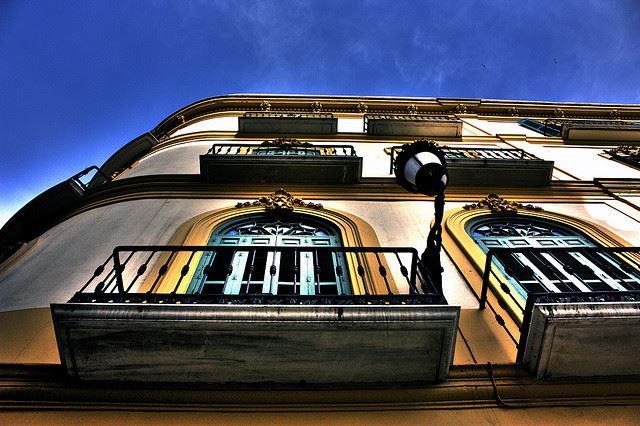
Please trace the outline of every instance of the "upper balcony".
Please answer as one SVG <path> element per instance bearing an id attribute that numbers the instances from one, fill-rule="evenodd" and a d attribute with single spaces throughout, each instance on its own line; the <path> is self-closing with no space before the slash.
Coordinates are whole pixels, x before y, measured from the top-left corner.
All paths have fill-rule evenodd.
<path id="1" fill-rule="evenodd" d="M 604 151 L 604 155 L 608 156 L 611 159 L 620 162 L 629 166 L 640 170 L 640 146 L 621 145 L 611 149 Z"/>
<path id="2" fill-rule="evenodd" d="M 613 143 L 618 144 L 622 143 L 633 144 L 640 143 L 640 122 L 636 121 L 608 120 L 586 120 L 564 119 L 547 119 L 543 121 L 539 121 L 530 119 L 523 119 L 518 123 L 526 127 L 541 133 L 546 136 L 551 136 L 560 137 L 566 141 L 572 143 L 589 144 L 609 144 Z"/>
<path id="3" fill-rule="evenodd" d="M 337 133 L 337 119 L 330 113 L 310 113 L 288 112 L 248 112 L 238 118 L 238 123 L 239 133 L 264 134 L 304 134 L 327 135 Z"/>
<path id="4" fill-rule="evenodd" d="M 442 150 L 446 158 L 449 175 L 450 185 L 497 186 L 512 186 L 516 187 L 529 186 L 543 186 L 550 183 L 553 171 L 554 162 L 540 159 L 521 149 L 483 148 L 455 148 L 443 146 Z M 402 148 L 401 146 L 395 146 L 387 149 L 390 156 L 390 173 L 392 173 L 397 155 Z"/>
<path id="5" fill-rule="evenodd" d="M 364 132 L 369 135 L 374 136 L 403 136 L 457 138 L 462 135 L 462 121 L 450 116 L 406 114 L 366 114 L 364 117 Z"/>
<path id="6" fill-rule="evenodd" d="M 577 247 L 491 248 L 487 254 L 480 299 L 480 309 L 490 308 L 496 319 L 517 347 L 517 360 L 540 378 L 615 376 L 640 376 L 640 365 L 637 361 L 637 349 L 640 345 L 640 247 Z M 515 328 L 499 314 L 505 310 L 514 321 Z"/>
<path id="7" fill-rule="evenodd" d="M 459 307 L 449 306 L 424 273 L 415 248 L 264 246 L 140 246 L 118 247 L 68 303 L 51 305 L 61 360 L 70 376 L 82 380 L 217 384 L 230 383 L 311 383 L 355 384 L 392 383 L 399 384 L 432 382 L 445 379 L 452 362 L 459 311 Z"/>
<path id="8" fill-rule="evenodd" d="M 204 155 L 200 155 L 200 173 L 208 182 L 229 183 L 305 183 L 328 184 L 348 184 L 360 182 L 362 170 L 362 158 L 357 156 L 352 145 L 315 145 L 289 138 L 279 138 L 272 141 L 265 141 L 261 144 L 216 144 Z"/>

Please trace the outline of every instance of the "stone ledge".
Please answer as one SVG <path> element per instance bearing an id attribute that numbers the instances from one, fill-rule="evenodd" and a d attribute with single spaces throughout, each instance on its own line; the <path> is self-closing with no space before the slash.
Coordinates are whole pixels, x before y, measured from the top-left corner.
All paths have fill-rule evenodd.
<path id="1" fill-rule="evenodd" d="M 427 383 L 445 379 L 453 359 L 459 308 L 450 306 L 316 306 L 130 305 L 105 304 L 62 304 L 51 306 L 62 363 L 71 377 L 84 380 L 177 383 L 306 383 L 329 384 L 390 383 Z"/>
<path id="2" fill-rule="evenodd" d="M 640 364 L 637 357 L 640 352 L 640 302 L 601 302 L 599 303 L 542 304 L 535 305 L 523 358 L 523 363 L 539 378 L 623 376 L 640 376 Z"/>

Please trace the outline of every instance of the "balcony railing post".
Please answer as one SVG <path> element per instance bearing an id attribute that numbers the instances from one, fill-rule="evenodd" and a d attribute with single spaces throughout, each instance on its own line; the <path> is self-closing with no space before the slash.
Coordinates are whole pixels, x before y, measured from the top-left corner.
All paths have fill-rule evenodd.
<path id="1" fill-rule="evenodd" d="M 113 252 L 114 270 L 115 275 L 116 279 L 116 284 L 118 289 L 118 293 L 124 293 L 124 285 L 122 275 L 122 271 L 123 269 L 120 260 L 119 256 L 120 248 L 116 247 Z"/>
<path id="2" fill-rule="evenodd" d="M 521 362 L 523 358 L 526 345 L 534 306 L 540 294 L 533 293 L 528 295 L 525 308 L 523 312 L 523 320 L 522 325 L 520 328 L 520 338 L 518 343 L 517 348 L 516 362 Z"/>
<path id="3" fill-rule="evenodd" d="M 294 255 L 291 282 L 284 282 L 283 293 L 274 294 L 257 292 L 250 288 L 254 277 L 258 272 L 274 280 L 279 276 L 279 272 L 290 270 L 276 262 L 276 257 L 260 271 L 254 271 L 255 257 L 262 251 L 273 252 L 274 246 L 170 246 L 150 245 L 146 246 L 117 246 L 104 264 L 114 265 L 108 274 L 111 291 L 97 290 L 87 291 L 90 281 L 103 274 L 104 268 L 99 266 L 91 279 L 71 300 L 75 303 L 187 303 L 226 304 L 230 303 L 249 304 L 279 304 L 284 303 L 321 305 L 328 304 L 446 304 L 446 301 L 420 261 L 417 250 L 407 247 L 384 248 L 378 247 L 307 247 L 308 251 L 314 254 L 310 272 L 313 276 L 314 294 L 302 294 L 299 278 L 300 265 L 298 255 L 305 247 L 275 247 L 284 256 Z M 196 252 L 229 252 L 233 255 L 240 249 L 252 258 L 244 270 L 233 271 L 230 264 L 227 273 L 237 272 L 241 278 L 248 271 L 247 289 L 240 288 L 238 294 L 206 293 L 183 293 L 179 291 L 192 270 L 192 264 Z M 137 280 L 141 279 L 148 270 L 148 266 L 154 255 L 163 253 L 154 269 L 157 273 L 155 277 L 149 276 L 150 288 L 144 285 L 145 291 L 131 292 Z M 179 275 L 176 283 L 172 282 L 171 288 L 157 287 L 170 270 Z M 323 287 L 320 282 L 332 272 L 336 273 L 337 293 L 325 294 L 320 290 L 329 290 L 334 286 L 329 278 Z M 344 273 L 355 268 L 364 288 L 364 294 L 350 294 L 358 285 L 356 277 Z M 408 288 L 398 293 L 393 285 L 401 276 L 408 281 Z M 398 259 L 399 271 L 394 263 L 387 263 L 381 254 L 394 256 Z M 330 252 L 336 270 L 320 260 Z M 404 266 L 402 256 L 411 255 L 411 263 Z M 124 269 L 132 269 L 131 277 L 127 278 L 123 274 Z M 139 255 L 142 264 L 129 267 Z M 189 252 L 183 261 L 181 256 L 176 256 L 182 252 Z M 341 256 L 347 253 L 352 253 L 354 258 Z M 342 284 L 351 286 L 351 292 Z M 122 258 L 122 253 L 127 253 L 126 258 Z M 290 294 L 289 284 L 294 290 Z M 381 291 L 376 290 L 378 284 Z"/>
<path id="4" fill-rule="evenodd" d="M 486 305 L 487 296 L 489 279 L 490 279 L 490 271 L 492 263 L 493 251 L 492 249 L 489 249 L 486 256 L 485 267 L 483 275 L 483 279 L 480 298 L 479 307 L 480 310 L 484 310 Z"/>

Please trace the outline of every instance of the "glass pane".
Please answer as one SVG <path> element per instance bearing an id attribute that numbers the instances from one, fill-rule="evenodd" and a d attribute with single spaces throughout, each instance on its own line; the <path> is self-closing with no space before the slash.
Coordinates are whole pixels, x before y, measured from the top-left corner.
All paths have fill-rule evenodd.
<path id="1" fill-rule="evenodd" d="M 317 251 L 317 257 L 318 261 L 317 264 L 319 268 L 319 274 L 320 282 L 335 282 L 336 278 L 335 273 L 335 266 L 332 253 L 327 251 Z"/>
<path id="2" fill-rule="evenodd" d="M 243 294 L 253 294 L 271 291 L 278 294 L 351 294 L 351 288 L 342 288 L 349 286 L 347 275 L 343 273 L 341 281 L 336 276 L 336 255 L 331 252 L 317 252 L 311 247 L 316 246 L 332 247 L 340 245 L 338 231 L 318 220 L 290 215 L 277 217 L 266 215 L 251 218 L 222 227 L 213 233 L 209 241 L 209 245 L 244 246 L 255 245 L 264 246 L 264 249 L 247 249 L 234 252 L 221 252 L 216 255 L 207 270 L 208 274 L 201 291 L 209 293 L 231 292 Z M 283 249 L 278 247 L 309 247 L 308 251 Z M 204 256 L 198 268 L 203 269 L 206 261 Z M 230 264 L 237 269 L 229 276 Z M 275 267 L 275 275 L 271 276 L 271 268 Z M 324 287 L 319 288 L 318 277 Z M 194 285 L 189 291 L 197 291 Z"/>
<path id="3" fill-rule="evenodd" d="M 245 268 L 242 280 L 245 281 L 250 278 L 252 282 L 256 281 L 262 282 L 264 278 L 264 273 L 266 266 L 268 251 L 265 249 L 260 249 L 253 252 L 249 253 L 249 257 L 247 262 Z"/>
<path id="4" fill-rule="evenodd" d="M 225 251 L 223 252 L 216 252 L 213 261 L 211 265 L 208 269 L 205 269 L 206 281 L 225 281 L 228 274 L 230 272 L 229 269 L 233 259 L 233 251 Z"/>
<path id="5" fill-rule="evenodd" d="M 295 271 L 296 266 L 298 261 L 299 261 L 293 251 L 289 252 L 282 252 L 280 258 L 279 273 L 278 278 L 280 283 L 278 293 L 280 293 L 280 287 L 282 284 L 282 282 L 299 282 L 300 278 L 300 270 L 299 265 L 297 273 Z"/>

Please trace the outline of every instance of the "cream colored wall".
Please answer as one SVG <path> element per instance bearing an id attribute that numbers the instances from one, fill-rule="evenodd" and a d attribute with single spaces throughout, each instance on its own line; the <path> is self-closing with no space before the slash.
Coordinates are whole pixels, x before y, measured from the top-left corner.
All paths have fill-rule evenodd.
<path id="1" fill-rule="evenodd" d="M 148 175 L 167 174 L 199 174 L 199 156 L 205 154 L 212 146 L 214 142 L 222 142 L 226 143 L 232 141 L 226 140 L 208 140 L 204 141 L 197 141 L 168 147 L 145 157 L 140 160 L 129 169 L 120 174 L 117 179 Z"/>
<path id="2" fill-rule="evenodd" d="M 518 119 L 510 120 L 496 121 L 484 119 L 465 118 L 464 121 L 482 130 L 490 135 L 505 134 L 516 134 L 537 137 L 541 136 L 539 133 L 525 128 L 517 123 Z"/>
<path id="3" fill-rule="evenodd" d="M 259 143 L 259 140 L 208 139 L 170 146 L 141 159 L 129 169 L 119 175 L 118 179 L 147 175 L 164 174 L 199 174 L 199 156 L 206 153 L 214 143 Z M 382 142 L 367 142 L 355 143 L 351 141 L 335 141 L 313 142 L 317 146 L 337 144 L 344 144 L 354 146 L 357 154 L 363 157 L 363 177 L 384 177 L 389 176 L 389 156 L 384 152 L 384 148 L 394 144 Z"/>
<path id="4" fill-rule="evenodd" d="M 171 137 L 206 131 L 229 131 L 238 132 L 238 116 L 218 116 L 201 120 L 185 126 L 170 134 Z M 338 117 L 338 126 L 337 128 L 339 133 L 363 133 L 363 118 L 342 117 Z"/>
<path id="5" fill-rule="evenodd" d="M 215 117 L 202 120 L 188 125 L 174 132 L 169 136 L 178 136 L 193 133 L 207 131 L 231 131 L 238 132 L 238 121 L 237 116 L 223 116 L 221 117 Z"/>
<path id="6" fill-rule="evenodd" d="M 387 202 L 383 203 L 371 201 L 328 201 L 323 203 L 325 206 L 338 209 L 358 216 L 368 222 L 375 230 L 382 247 L 413 247 L 417 249 L 419 254 L 425 249 L 429 225 L 433 219 L 433 203 L 429 201 L 421 202 Z M 453 305 L 459 305 L 465 308 L 477 306 L 477 300 L 470 291 L 462 277 L 447 256 L 443 254 L 443 266 L 445 270 L 443 277 L 443 291 L 449 303 Z M 390 263 L 396 284 L 406 282 L 398 270 Z"/>
<path id="7" fill-rule="evenodd" d="M 219 208 L 233 206 L 239 200 L 150 199 L 124 202 L 92 210 L 74 217 L 46 232 L 33 250 L 0 276 L 0 311 L 41 307 L 53 302 L 65 302 L 90 278 L 95 268 L 108 257 L 114 246 L 128 244 L 166 244 L 180 224 L 201 213 Z M 420 252 L 424 249 L 429 223 L 432 219 L 433 207 L 431 202 L 402 201 L 391 202 L 322 200 L 306 200 L 322 202 L 326 207 L 349 212 L 362 218 L 374 228 L 382 246 L 413 246 Z M 592 221 L 619 235 L 633 245 L 640 245 L 640 223 L 625 212 L 623 203 L 612 201 L 580 204 L 564 203 L 539 203 L 544 209 Z M 454 266 L 445 258 L 445 294 L 451 303 L 472 308 L 476 303 Z M 467 203 L 448 202 L 447 209 L 459 207 Z M 396 275 L 396 282 L 402 282 L 402 276 Z"/>
<path id="8" fill-rule="evenodd" d="M 363 133 L 364 126 L 364 122 L 363 118 L 338 117 L 338 122 L 337 129 L 338 133 Z"/>
<path id="9" fill-rule="evenodd" d="M 546 145 L 530 144 L 528 143 L 522 147 L 529 152 L 543 159 L 555 161 L 556 167 L 572 175 L 581 180 L 591 180 L 595 178 L 640 178 L 640 171 L 618 162 L 605 158 L 600 155 L 605 149 L 611 149 L 611 147 L 592 147 L 557 145 Z"/>
<path id="10" fill-rule="evenodd" d="M 95 209 L 76 216 L 46 232 L 33 250 L 0 276 L 0 311 L 44 307 L 51 303 L 66 302 L 92 275 L 96 267 L 106 260 L 116 245 L 134 245 L 167 244 L 180 225 L 196 215 L 219 208 L 233 206 L 238 200 L 150 199 L 124 202 Z M 417 248 L 420 253 L 424 249 L 428 230 L 427 225 L 432 217 L 433 205 L 428 202 L 384 202 L 308 200 L 321 202 L 328 208 L 333 208 L 354 214 L 367 221 L 375 230 L 382 246 L 408 246 Z M 470 307 L 475 303 L 454 268 L 447 266 L 445 293 L 452 303 Z M 404 280 L 397 269 L 394 277 L 399 284 Z"/>
<path id="11" fill-rule="evenodd" d="M 92 210 L 73 217 L 48 231 L 41 237 L 41 241 L 31 252 L 0 276 L 0 311 L 41 307 L 47 306 L 51 303 L 66 302 L 92 275 L 96 267 L 106 260 L 116 245 L 133 244 L 166 244 L 175 232 L 178 225 L 193 216 L 206 211 L 230 205 L 230 201 L 216 200 L 178 200 L 149 199 L 144 200 L 124 202 Z"/>
<path id="12" fill-rule="evenodd" d="M 478 146 L 507 148 L 511 147 L 520 148 L 542 159 L 555 161 L 554 180 L 591 180 L 595 178 L 640 178 L 640 171 L 601 156 L 602 151 L 611 147 L 589 147 L 531 143 L 527 141 L 525 135 L 540 138 L 539 134 L 519 126 L 516 122 L 498 121 L 489 121 L 481 119 L 463 118 L 463 134 L 474 138 L 474 142 L 445 142 L 451 146 L 462 146 L 469 147 Z M 173 173 L 180 174 L 184 173 L 195 174 L 199 173 L 199 155 L 206 153 L 215 142 L 234 143 L 256 143 L 260 140 L 248 138 L 243 140 L 209 138 L 166 148 L 140 160 L 132 168 L 119 175 L 119 179 L 136 176 Z M 389 172 L 389 156 L 384 153 L 384 148 L 398 144 L 386 141 L 343 140 L 318 141 L 310 140 L 316 145 L 334 144 L 346 144 L 354 146 L 358 155 L 363 157 L 363 177 L 386 177 L 391 176 Z M 237 117 L 218 117 L 205 120 L 186 127 L 173 134 L 175 135 L 207 130 L 237 130 Z M 362 132 L 362 119 L 350 117 L 345 118 L 339 117 L 338 122 L 339 132 Z M 478 143 L 478 137 L 486 137 L 486 142 Z M 236 128 L 229 125 L 232 121 L 236 123 Z M 495 139 L 499 134 L 503 141 Z"/>
<path id="13" fill-rule="evenodd" d="M 199 140 L 178 145 L 170 146 L 145 157 L 140 160 L 130 168 L 119 175 L 118 179 L 147 175 L 164 174 L 199 174 L 199 156 L 206 153 L 214 143 L 248 143 L 255 144 L 261 142 L 257 140 L 211 139 Z M 400 144 L 396 142 L 380 141 L 312 141 L 313 144 L 319 146 L 337 144 L 344 144 L 353 146 L 358 156 L 363 158 L 362 177 L 393 177 L 389 170 L 390 156 L 384 152 L 385 148 Z M 484 144 L 472 143 L 448 142 L 449 146 L 497 148 L 509 148 L 505 143 L 492 141 Z"/>

